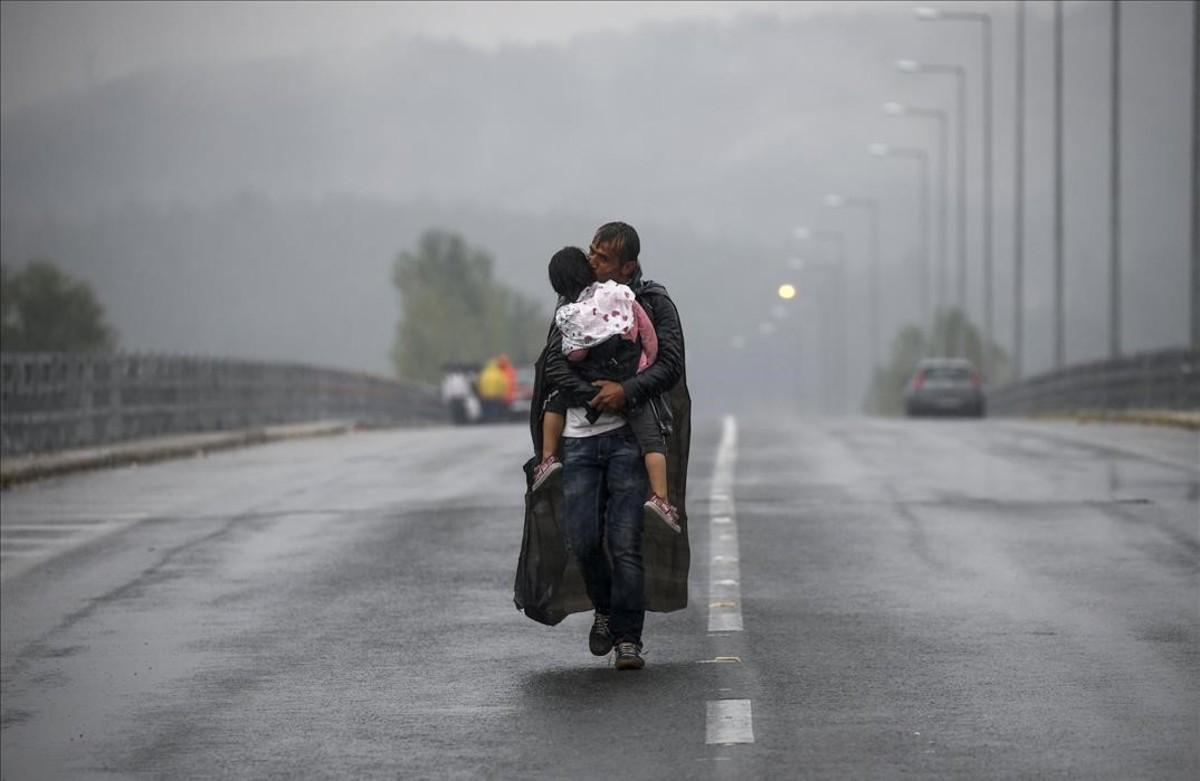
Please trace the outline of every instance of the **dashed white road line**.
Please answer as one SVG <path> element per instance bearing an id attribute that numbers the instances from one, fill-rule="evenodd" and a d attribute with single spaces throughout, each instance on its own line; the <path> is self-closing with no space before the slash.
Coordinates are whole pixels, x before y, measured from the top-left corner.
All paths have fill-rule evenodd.
<path id="1" fill-rule="evenodd" d="M 12 524 L 0 525 L 0 538 L 7 533 L 20 532 L 44 532 L 48 534 L 60 533 L 65 534 L 86 530 L 101 528 L 111 525 L 104 523 L 94 523 L 63 522 L 59 523 L 23 524 Z"/>
<path id="2" fill-rule="evenodd" d="M 754 742 L 751 702 L 749 699 L 726 699 L 707 702 L 706 735 L 706 744 L 728 745 Z"/>
<path id="3" fill-rule="evenodd" d="M 737 442 L 737 427 L 733 415 L 723 418 L 721 439 L 718 446 L 710 495 L 711 519 L 710 525 L 709 610 L 708 631 L 712 633 L 744 631 L 741 607 L 739 553 L 736 515 L 734 511 L 733 490 Z M 721 745 L 754 743 L 751 700 L 729 698 L 706 701 L 706 744 Z M 713 661 L 742 663 L 739 657 L 718 656 Z M 730 688 L 719 688 L 718 692 L 729 692 Z"/>

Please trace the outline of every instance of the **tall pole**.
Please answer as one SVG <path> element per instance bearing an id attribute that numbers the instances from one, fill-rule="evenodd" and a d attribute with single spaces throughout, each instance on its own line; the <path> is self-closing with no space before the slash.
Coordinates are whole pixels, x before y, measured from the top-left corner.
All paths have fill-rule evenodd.
<path id="1" fill-rule="evenodd" d="M 1193 349 L 1200 350 L 1200 3 L 1193 3 L 1193 49 L 1192 164 L 1191 237 L 1191 336 L 1190 342 Z"/>
<path id="2" fill-rule="evenodd" d="M 1060 370 L 1065 364 L 1064 268 L 1063 247 L 1064 222 L 1063 207 L 1063 17 L 1062 0 L 1054 0 L 1053 46 L 1054 52 L 1054 237 L 1054 367 Z"/>
<path id="3" fill-rule="evenodd" d="M 989 373 L 991 359 L 993 298 L 992 229 L 993 221 L 992 150 L 992 39 L 991 18 L 989 14 L 975 11 L 948 11 L 936 8 L 921 7 L 914 10 L 918 19 L 927 20 L 971 21 L 980 23 L 983 36 L 982 65 L 983 97 L 983 221 L 983 332 L 982 368 L 986 377 Z M 960 304 L 965 317 L 966 310 L 965 246 L 959 249 L 964 264 L 960 282 Z M 964 224 L 965 195 L 960 191 L 960 217 Z M 960 183 L 964 176 L 965 171 L 960 162 Z M 960 94 L 965 104 L 965 85 Z M 965 128 L 965 115 L 960 116 Z"/>
<path id="4" fill-rule="evenodd" d="M 839 233 L 834 234 L 836 251 L 835 259 L 839 270 L 839 304 L 843 319 L 840 335 L 840 394 L 847 413 L 852 411 L 849 394 L 848 325 L 845 320 L 850 317 L 848 305 L 848 272 L 845 248 L 844 236 Z"/>
<path id="5" fill-rule="evenodd" d="M 837 339 L 839 396 L 843 401 L 843 411 L 850 412 L 849 398 L 848 355 L 848 321 L 851 315 L 848 306 L 848 272 L 846 258 L 844 236 L 840 231 L 822 230 L 814 233 L 814 237 L 826 240 L 834 246 L 834 261 L 837 273 L 837 305 L 842 317 Z"/>
<path id="6" fill-rule="evenodd" d="M 1120 223 L 1121 219 L 1120 186 L 1120 0 L 1111 0 L 1111 36 L 1112 40 L 1111 71 L 1110 168 L 1110 242 L 1109 359 L 1114 360 L 1121 355 L 1121 318 Z"/>
<path id="7" fill-rule="evenodd" d="M 870 283 L 868 324 L 870 347 L 869 355 L 868 380 L 869 389 L 874 380 L 874 372 L 878 365 L 879 339 L 879 220 L 877 199 L 868 197 L 845 197 L 838 195 L 826 195 L 825 205 L 833 208 L 856 207 L 867 209 L 870 219 L 870 250 L 869 269 Z"/>
<path id="8" fill-rule="evenodd" d="M 935 118 L 938 122 L 938 206 L 938 240 L 936 274 L 929 272 L 937 278 L 934 284 L 933 314 L 926 313 L 928 325 L 932 328 L 936 325 L 936 313 L 940 312 L 948 305 L 946 288 L 949 272 L 947 263 L 948 241 L 948 198 L 949 180 L 948 157 L 948 120 L 946 112 L 942 110 L 910 106 L 889 102 L 884 105 L 884 112 L 894 116 L 904 115 Z M 932 242 L 928 242 L 925 247 L 927 252 Z"/>
<path id="9" fill-rule="evenodd" d="M 878 205 L 876 201 L 872 199 L 865 202 L 871 215 L 871 310 L 870 314 L 871 326 L 871 354 L 872 382 L 874 378 L 874 371 L 879 365 L 878 359 L 880 327 L 879 306 L 879 286 L 880 282 L 879 253 L 879 224 Z"/>
<path id="10" fill-rule="evenodd" d="M 932 319 L 930 303 L 931 271 L 931 266 L 929 232 L 929 204 L 930 196 L 928 156 L 922 151 L 918 158 L 920 170 L 920 197 L 919 201 L 920 217 L 920 245 L 922 272 L 920 302 L 922 322 L 922 328 L 932 327 Z"/>
<path id="11" fill-rule="evenodd" d="M 984 47 L 983 52 L 983 137 L 984 159 L 983 184 L 983 287 L 984 329 L 981 361 L 983 376 L 991 380 L 991 357 L 993 314 L 993 284 L 992 229 L 993 225 L 992 180 L 993 149 L 992 144 L 992 36 L 990 15 L 980 14 L 979 19 L 982 26 Z"/>
<path id="12" fill-rule="evenodd" d="M 910 60 L 898 60 L 895 66 L 903 72 L 920 73 L 951 73 L 957 78 L 957 117 L 959 127 L 957 149 L 957 167 L 958 171 L 957 194 L 958 271 L 956 305 L 964 322 L 966 317 L 967 264 L 966 237 L 966 83 L 965 69 L 961 66 L 942 64 L 923 64 Z M 960 328 L 955 353 L 961 355 L 965 344 L 964 329 Z"/>
<path id="13" fill-rule="evenodd" d="M 848 306 L 848 272 L 845 247 L 845 238 L 842 232 L 835 230 L 817 230 L 809 232 L 806 229 L 804 238 L 829 242 L 833 247 L 833 257 L 837 272 L 837 298 L 836 305 L 841 315 L 841 320 L 837 330 L 837 343 L 836 347 L 838 362 L 838 397 L 843 400 L 843 411 L 848 413 L 852 411 L 849 399 L 849 384 L 848 336 L 849 324 L 852 314 Z"/>
<path id="14" fill-rule="evenodd" d="M 923 327 L 931 323 L 930 308 L 931 268 L 929 230 L 930 195 L 929 180 L 929 161 L 927 152 L 921 148 L 901 147 L 893 147 L 883 144 L 871 144 L 870 149 L 873 155 L 913 159 L 918 162 L 918 226 L 919 230 L 918 251 L 921 268 L 918 296 L 920 321 Z"/>
<path id="15" fill-rule="evenodd" d="M 948 202 L 949 176 L 947 148 L 948 144 L 948 120 L 944 112 L 937 112 L 939 127 L 939 150 L 940 192 L 938 209 L 939 233 L 938 247 L 939 269 L 936 295 L 937 299 L 937 310 L 947 307 L 947 295 L 946 284 L 949 273 L 947 265 L 948 235 Z"/>
<path id="16" fill-rule="evenodd" d="M 1026 0 L 1018 0 L 1017 30 L 1016 77 L 1015 176 L 1014 199 L 1014 279 L 1013 284 L 1014 306 L 1013 369 L 1013 379 L 1018 382 L 1022 376 L 1022 370 L 1024 299 L 1024 178 L 1025 44 Z"/>
<path id="17" fill-rule="evenodd" d="M 964 321 L 966 317 L 967 273 L 966 198 L 966 138 L 967 134 L 966 117 L 966 85 L 965 70 L 959 68 L 956 73 L 957 83 L 958 122 L 959 126 L 957 158 L 958 162 L 957 205 L 958 259 L 957 304 Z M 966 345 L 960 328 L 959 355 Z"/>

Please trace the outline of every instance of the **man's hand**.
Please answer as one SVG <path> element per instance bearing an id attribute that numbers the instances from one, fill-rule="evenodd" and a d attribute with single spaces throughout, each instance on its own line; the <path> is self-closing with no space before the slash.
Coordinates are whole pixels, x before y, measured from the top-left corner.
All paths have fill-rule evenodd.
<path id="1" fill-rule="evenodd" d="M 602 411 L 618 413 L 624 410 L 626 402 L 624 387 L 619 383 L 607 380 L 593 381 L 592 385 L 599 388 L 599 392 L 588 402 L 591 406 Z"/>

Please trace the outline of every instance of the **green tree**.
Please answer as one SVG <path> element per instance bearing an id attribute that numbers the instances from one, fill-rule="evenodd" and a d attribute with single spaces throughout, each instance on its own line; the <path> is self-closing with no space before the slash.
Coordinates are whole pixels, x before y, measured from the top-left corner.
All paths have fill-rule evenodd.
<path id="1" fill-rule="evenodd" d="M 37 259 L 15 273 L 0 264 L 0 349 L 15 352 L 83 352 L 110 351 L 115 349 L 117 339 L 114 329 L 106 323 L 104 310 L 89 283 L 70 277 L 49 260 Z"/>
<path id="2" fill-rule="evenodd" d="M 983 360 L 983 340 L 977 328 L 957 308 L 938 313 L 931 335 L 912 325 L 902 329 L 893 340 L 888 365 L 875 369 L 865 406 L 868 412 L 885 415 L 899 415 L 903 413 L 903 391 L 907 381 L 911 378 L 920 359 L 924 357 L 965 357 L 981 370 L 985 364 Z M 1011 365 L 1008 354 L 996 344 L 991 343 L 991 376 L 983 378 L 991 386 L 1002 385 L 1011 380 Z"/>
<path id="3" fill-rule="evenodd" d="M 921 329 L 911 325 L 904 328 L 893 340 L 890 359 L 887 365 L 875 369 L 867 405 L 868 412 L 885 415 L 900 415 L 903 411 L 903 389 L 918 361 L 927 353 L 927 339 Z"/>
<path id="4" fill-rule="evenodd" d="M 459 234 L 431 228 L 422 234 L 415 249 L 400 252 L 393 267 L 392 281 L 401 295 L 401 314 L 391 354 L 397 376 L 433 382 L 440 378 L 442 364 L 449 362 L 482 362 L 492 356 L 506 352 L 514 364 L 533 363 L 544 344 L 548 318 L 536 303 L 492 279 L 493 260 L 485 251 L 469 246 Z"/>

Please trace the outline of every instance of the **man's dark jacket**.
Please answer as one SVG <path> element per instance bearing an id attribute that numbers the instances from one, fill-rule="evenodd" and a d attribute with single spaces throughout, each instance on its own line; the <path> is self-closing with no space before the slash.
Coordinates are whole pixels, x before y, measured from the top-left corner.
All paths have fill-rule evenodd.
<path id="1" fill-rule="evenodd" d="M 663 523 L 647 524 L 643 537 L 646 609 L 665 613 L 687 607 L 690 555 L 686 501 L 686 480 L 690 443 L 690 397 L 686 382 L 684 341 L 677 309 L 662 285 L 643 280 L 640 268 L 628 283 L 653 324 L 659 341 L 656 361 L 640 374 L 621 383 L 625 391 L 627 408 L 665 401 L 669 408 L 669 421 L 658 415 L 666 431 L 669 499 L 679 510 L 682 533 L 676 535 Z M 564 500 L 561 480 L 552 480 L 536 494 L 529 493 L 533 470 L 540 459 L 543 408 L 551 388 L 566 394 L 572 406 L 583 406 L 598 390 L 572 370 L 561 350 L 561 334 L 552 325 L 547 344 L 537 362 L 531 412 L 531 433 L 535 456 L 526 462 L 525 527 L 514 587 L 514 602 L 529 618 L 552 626 L 570 614 L 593 609 L 574 559 L 568 552 L 563 529 Z"/>

